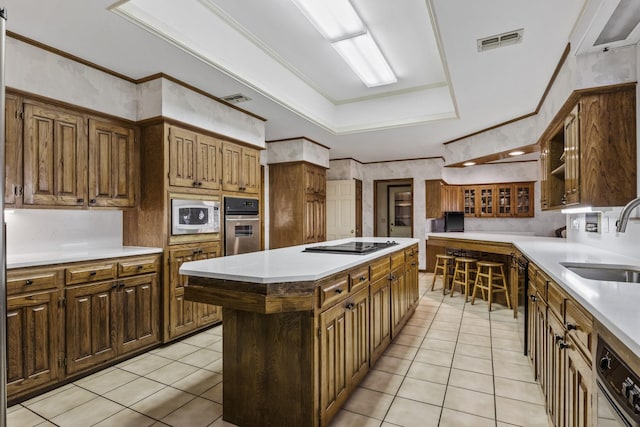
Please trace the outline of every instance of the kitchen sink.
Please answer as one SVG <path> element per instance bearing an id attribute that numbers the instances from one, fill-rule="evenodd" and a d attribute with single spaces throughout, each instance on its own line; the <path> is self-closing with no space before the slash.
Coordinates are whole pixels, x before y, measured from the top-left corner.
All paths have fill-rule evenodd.
<path id="1" fill-rule="evenodd" d="M 561 265 L 582 277 L 587 279 L 605 281 L 625 282 L 632 283 L 640 283 L 640 267 L 636 266 L 609 264 L 575 263 L 561 263 Z"/>

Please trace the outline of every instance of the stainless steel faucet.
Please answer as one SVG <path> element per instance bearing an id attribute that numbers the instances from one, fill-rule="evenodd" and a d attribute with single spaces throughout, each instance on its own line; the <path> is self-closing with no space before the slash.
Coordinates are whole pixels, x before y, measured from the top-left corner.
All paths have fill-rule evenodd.
<path id="1" fill-rule="evenodd" d="M 639 206 L 640 206 L 640 196 L 628 202 L 625 206 L 621 212 L 618 220 L 616 223 L 617 226 L 616 229 L 617 232 L 625 232 L 628 220 L 632 210 Z"/>

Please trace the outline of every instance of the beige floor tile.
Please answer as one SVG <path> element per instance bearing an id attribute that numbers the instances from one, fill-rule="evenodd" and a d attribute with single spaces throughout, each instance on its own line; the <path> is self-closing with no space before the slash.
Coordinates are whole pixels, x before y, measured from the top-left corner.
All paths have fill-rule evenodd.
<path id="1" fill-rule="evenodd" d="M 399 335 L 397 335 L 393 341 L 394 344 L 398 344 L 407 346 L 412 347 L 420 347 L 423 341 L 423 337 L 405 334 L 401 332 Z"/>
<path id="2" fill-rule="evenodd" d="M 531 366 L 531 364 L 527 356 L 524 355 L 521 350 L 517 351 L 513 351 L 493 348 L 492 350 L 493 358 L 494 362 L 499 363 L 504 363 L 504 362 L 522 365 Z"/>
<path id="3" fill-rule="evenodd" d="M 144 415 L 127 408 L 123 409 L 123 410 L 96 424 L 95 427 L 143 427 L 150 426 L 157 421 Z"/>
<path id="4" fill-rule="evenodd" d="M 98 397 L 98 395 L 74 385 L 71 387 L 67 388 L 61 392 L 49 396 L 44 399 L 32 403 L 28 401 L 22 404 L 46 419 L 51 419 L 57 416 Z"/>
<path id="5" fill-rule="evenodd" d="M 505 329 L 495 328 L 495 324 L 499 322 L 493 322 L 492 327 L 491 334 L 492 338 L 498 338 L 509 339 L 515 341 L 520 340 L 519 334 L 516 328 L 510 329 Z"/>
<path id="6" fill-rule="evenodd" d="M 514 322 L 506 322 L 494 319 L 492 319 L 491 322 L 491 326 L 492 330 L 501 330 L 517 332 L 518 330 L 518 324 Z"/>
<path id="7" fill-rule="evenodd" d="M 463 355 L 476 357 L 484 359 L 492 359 L 492 348 L 488 347 L 474 345 L 461 343 L 458 343 L 455 349 L 455 353 Z"/>
<path id="8" fill-rule="evenodd" d="M 208 349 L 202 348 L 178 360 L 181 362 L 199 367 L 208 365 L 222 358 L 222 353 Z"/>
<path id="9" fill-rule="evenodd" d="M 78 387 L 74 384 L 71 383 L 54 389 L 50 391 L 34 397 L 22 403 L 23 406 L 27 407 L 39 401 L 50 397 L 60 393 L 64 391 L 67 391 Z M 108 368 L 111 369 L 113 368 Z"/>
<path id="10" fill-rule="evenodd" d="M 497 303 L 492 306 L 492 311 L 490 317 L 492 321 L 497 321 L 509 323 L 517 323 L 520 319 L 513 318 L 513 311 L 504 307 L 498 305 Z"/>
<path id="11" fill-rule="evenodd" d="M 126 370 L 116 369 L 111 371 L 108 375 L 97 375 L 99 376 L 91 375 L 75 382 L 75 384 L 97 394 L 103 394 L 139 378 L 139 376 Z"/>
<path id="12" fill-rule="evenodd" d="M 222 353 L 223 351 L 223 340 L 221 339 L 210 346 L 209 345 L 209 349 L 212 350 Z"/>
<path id="13" fill-rule="evenodd" d="M 398 392 L 397 396 L 422 402 L 438 406 L 442 406 L 443 403 L 446 385 L 431 382 L 413 378 L 405 378 Z"/>
<path id="14" fill-rule="evenodd" d="M 458 321 L 451 322 L 438 320 L 436 320 L 432 322 L 431 326 L 431 330 L 438 330 L 458 332 L 460 328 L 460 322 Z"/>
<path id="15" fill-rule="evenodd" d="M 11 411 L 8 408 L 6 417 L 7 425 L 9 427 L 30 427 L 42 424 L 47 421 L 46 420 L 28 409 L 17 404 Z"/>
<path id="16" fill-rule="evenodd" d="M 408 399 L 397 397 L 393 402 L 384 420 L 389 423 L 396 425 L 407 427 L 437 427 L 441 411 L 441 407 L 436 406 Z"/>
<path id="17" fill-rule="evenodd" d="M 406 323 L 407 326 L 424 327 L 429 327 L 431 323 L 431 319 L 427 319 L 414 317 L 412 316 Z"/>
<path id="18" fill-rule="evenodd" d="M 492 338 L 492 347 L 507 350 L 513 351 L 517 351 L 522 350 L 523 346 L 519 339 L 518 340 L 517 336 L 515 340 L 511 339 L 501 338 Z"/>
<path id="19" fill-rule="evenodd" d="M 205 392 L 212 387 L 222 382 L 222 375 L 208 370 L 201 369 L 172 384 L 172 387 L 179 389 L 192 394 L 199 395 Z"/>
<path id="20" fill-rule="evenodd" d="M 238 427 L 237 425 L 226 421 L 224 421 L 222 417 L 220 417 L 217 419 L 211 424 L 207 427 Z"/>
<path id="21" fill-rule="evenodd" d="M 202 398 L 198 397 L 173 412 L 160 421 L 171 426 L 177 426 L 202 427 L 207 426 L 217 419 L 222 416 L 222 405 L 216 403 Z"/>
<path id="22" fill-rule="evenodd" d="M 409 335 L 424 337 L 429 329 L 428 327 L 427 327 L 406 326 L 402 329 L 404 334 L 405 333 Z"/>
<path id="23" fill-rule="evenodd" d="M 438 296 L 432 297 L 426 296 L 421 299 L 419 303 L 419 305 L 424 305 L 438 307 L 440 306 L 442 299 L 440 294 L 440 298 L 436 297 Z"/>
<path id="24" fill-rule="evenodd" d="M 183 343 L 184 342 L 176 342 L 160 348 L 152 350 L 151 353 L 164 357 L 175 360 L 179 360 L 187 355 L 199 350 L 199 347 Z"/>
<path id="25" fill-rule="evenodd" d="M 425 349 L 420 349 L 417 353 L 414 360 L 419 362 L 431 364 L 441 366 L 450 367 L 452 363 L 453 358 L 453 354 L 449 353 Z"/>
<path id="26" fill-rule="evenodd" d="M 462 319 L 461 326 L 464 327 L 470 326 L 473 327 L 480 327 L 490 329 L 491 323 L 487 318 L 484 318 L 477 313 L 465 311 Z"/>
<path id="27" fill-rule="evenodd" d="M 535 404 L 544 405 L 544 399 L 540 387 L 537 383 L 517 381 L 505 378 L 495 377 L 495 392 L 496 396 L 506 397 L 511 399 L 520 400 Z"/>
<path id="28" fill-rule="evenodd" d="M 155 419 L 161 419 L 165 417 L 175 410 L 184 405 L 195 398 L 196 396 L 171 387 L 166 387 L 130 406 L 132 409 Z"/>
<path id="29" fill-rule="evenodd" d="M 446 392 L 444 404 L 444 407 L 451 409 L 476 415 L 487 418 L 495 419 L 495 414 L 494 397 L 493 395 L 451 386 L 448 386 Z"/>
<path id="30" fill-rule="evenodd" d="M 419 379 L 441 384 L 446 384 L 449 378 L 450 368 L 448 367 L 441 366 L 414 361 L 409 369 L 407 373 L 407 377 Z"/>
<path id="31" fill-rule="evenodd" d="M 443 311 L 438 311 L 434 318 L 434 321 L 452 322 L 450 323 L 456 322 L 460 323 L 462 319 L 462 312 L 449 310 L 445 310 Z"/>
<path id="32" fill-rule="evenodd" d="M 393 395 L 396 394 L 404 378 L 402 375 L 397 375 L 382 371 L 376 370 L 370 370 L 360 384 L 361 387 L 380 392 Z"/>
<path id="33" fill-rule="evenodd" d="M 340 410 L 336 415 L 332 421 L 329 425 L 331 427 L 378 427 L 380 424 L 380 420 L 375 419 L 351 412 L 344 410 Z"/>
<path id="34" fill-rule="evenodd" d="M 432 320 L 435 316 L 435 312 L 420 310 L 416 309 L 416 310 L 412 316 L 413 319 L 417 319 L 421 320 L 428 321 Z"/>
<path id="35" fill-rule="evenodd" d="M 476 357 L 466 356 L 457 353 L 454 357 L 452 367 L 456 369 L 466 370 L 470 371 L 489 375 L 493 375 L 493 368 L 491 360 L 484 359 L 480 359 Z"/>
<path id="36" fill-rule="evenodd" d="M 502 397 L 496 397 L 496 408 L 497 420 L 521 426 L 534 427 L 549 427 L 548 418 L 544 406 Z"/>
<path id="37" fill-rule="evenodd" d="M 216 385 L 212 387 L 204 393 L 200 395 L 200 397 L 213 401 L 222 405 L 223 401 L 223 383 L 221 382 Z"/>
<path id="38" fill-rule="evenodd" d="M 408 370 L 410 365 L 411 365 L 411 361 L 382 355 L 374 365 L 374 369 L 390 373 L 404 376 Z"/>
<path id="39" fill-rule="evenodd" d="M 527 382 L 535 382 L 534 373 L 530 367 L 522 364 L 517 364 L 505 362 L 493 361 L 495 367 L 494 372 L 494 376 Z"/>
<path id="40" fill-rule="evenodd" d="M 461 332 L 458 338 L 458 343 L 468 344 L 472 345 L 481 346 L 491 347 L 491 341 L 490 337 L 486 336 L 482 336 L 463 333 Z"/>
<path id="41" fill-rule="evenodd" d="M 124 385 L 110 391 L 104 394 L 105 397 L 128 407 L 160 390 L 167 386 L 163 384 L 143 377 L 137 379 Z"/>
<path id="42" fill-rule="evenodd" d="M 198 368 L 196 367 L 179 362 L 173 362 L 148 374 L 145 377 L 162 383 L 168 385 L 170 385 L 177 381 L 198 370 Z"/>
<path id="43" fill-rule="evenodd" d="M 465 324 L 465 325 L 461 327 L 460 332 L 465 334 L 482 336 L 485 337 L 489 337 L 491 334 L 490 327 L 488 326 L 483 326 L 479 325 L 475 326 L 469 326 Z"/>
<path id="44" fill-rule="evenodd" d="M 422 343 L 421 348 L 430 350 L 434 350 L 443 352 L 454 353 L 456 346 L 456 341 L 448 341 L 426 337 Z"/>
<path id="45" fill-rule="evenodd" d="M 143 358 L 138 359 L 130 363 L 119 365 L 118 366 L 120 369 L 134 373 L 143 376 L 153 371 L 169 364 L 173 360 L 150 353 Z"/>
<path id="46" fill-rule="evenodd" d="M 439 427 L 459 427 L 463 426 L 484 427 L 495 427 L 495 420 L 453 410 L 444 407 L 440 419 Z"/>
<path id="47" fill-rule="evenodd" d="M 181 341 L 183 343 L 200 347 L 204 347 L 208 348 L 215 343 L 222 339 L 221 337 L 216 335 L 205 333 L 199 333 L 201 334 L 194 335 L 185 339 Z"/>
<path id="48" fill-rule="evenodd" d="M 394 398 L 394 396 L 363 388 L 358 386 L 353 392 L 343 407 L 346 410 L 380 420 L 383 420 Z"/>
<path id="49" fill-rule="evenodd" d="M 388 347 L 384 354 L 387 356 L 390 356 L 408 360 L 413 360 L 419 348 L 414 347 L 410 347 L 399 344 L 394 343 Z"/>
<path id="50" fill-rule="evenodd" d="M 497 423 L 497 427 L 511 427 L 515 426 L 514 424 L 506 423 L 499 421 Z"/>
<path id="51" fill-rule="evenodd" d="M 223 359 L 219 359 L 205 366 L 202 368 L 208 370 L 222 374 L 223 372 Z"/>
<path id="52" fill-rule="evenodd" d="M 450 375 L 448 385 L 471 390 L 490 394 L 494 394 L 494 378 L 492 375 L 488 375 L 475 372 L 456 369 L 452 369 Z"/>
<path id="53" fill-rule="evenodd" d="M 103 397 L 97 397 L 55 417 L 51 418 L 51 421 L 61 427 L 84 427 L 93 425 L 125 409 L 125 407 Z"/>
<path id="54" fill-rule="evenodd" d="M 426 338 L 436 339 L 456 342 L 458 338 L 458 332 L 446 331 L 435 330 L 431 330 L 427 333 Z"/>

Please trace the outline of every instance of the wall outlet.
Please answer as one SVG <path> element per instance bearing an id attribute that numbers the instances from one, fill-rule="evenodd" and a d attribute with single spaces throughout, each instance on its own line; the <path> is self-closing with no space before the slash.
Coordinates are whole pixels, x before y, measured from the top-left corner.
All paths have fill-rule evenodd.
<path id="1" fill-rule="evenodd" d="M 572 218 L 571 221 L 571 228 L 574 230 L 579 230 L 580 228 L 580 219 L 578 218 Z"/>

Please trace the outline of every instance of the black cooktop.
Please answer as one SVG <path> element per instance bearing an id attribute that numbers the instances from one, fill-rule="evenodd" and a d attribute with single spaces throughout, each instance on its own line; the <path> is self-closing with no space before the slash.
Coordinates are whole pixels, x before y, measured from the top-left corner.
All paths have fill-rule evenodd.
<path id="1" fill-rule="evenodd" d="M 304 252 L 336 253 L 341 254 L 366 254 L 397 245 L 398 243 L 394 241 L 378 242 L 374 242 L 356 241 L 333 245 L 305 247 Z"/>

